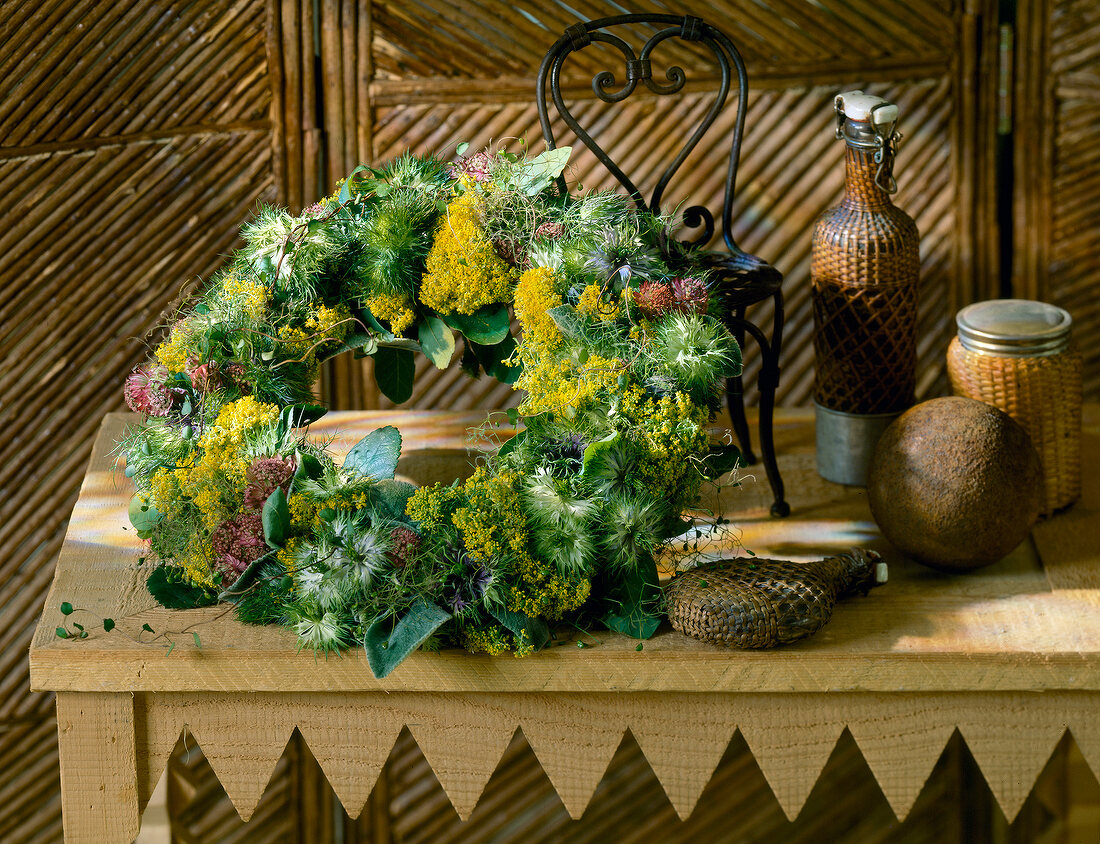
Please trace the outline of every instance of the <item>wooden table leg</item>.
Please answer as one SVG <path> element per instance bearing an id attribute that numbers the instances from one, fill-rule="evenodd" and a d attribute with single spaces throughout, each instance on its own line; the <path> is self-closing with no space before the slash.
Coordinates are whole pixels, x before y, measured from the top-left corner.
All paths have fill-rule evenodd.
<path id="1" fill-rule="evenodd" d="M 58 726 L 64 838 L 67 844 L 82 842 L 132 842 L 138 833 L 140 823 L 135 745 L 133 696 L 128 693 L 88 693 L 58 692 L 56 701 Z"/>

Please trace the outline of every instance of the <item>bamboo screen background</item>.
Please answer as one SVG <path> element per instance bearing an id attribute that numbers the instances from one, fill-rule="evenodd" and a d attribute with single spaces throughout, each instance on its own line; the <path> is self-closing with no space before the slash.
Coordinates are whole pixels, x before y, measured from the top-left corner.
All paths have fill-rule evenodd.
<path id="1" fill-rule="evenodd" d="M 53 699 L 29 693 L 26 652 L 99 419 L 121 406 L 121 380 L 158 339 L 175 301 L 233 250 L 238 226 L 261 201 L 302 208 L 360 161 L 383 161 L 405 148 L 449 152 L 457 142 L 525 137 L 540 147 L 532 81 L 541 56 L 567 24 L 623 11 L 607 0 L 560 2 L 465 0 L 212 0 L 106 3 L 89 0 L 0 1 L 0 512 L 0 840 L 58 841 L 60 808 Z M 1100 11 L 1091 0 L 1018 0 L 1015 67 L 1003 96 L 1016 112 L 1009 167 L 997 170 L 998 37 L 995 0 L 820 0 L 717 0 L 701 11 L 737 41 L 747 61 L 751 87 L 734 228 L 740 244 L 784 271 L 787 302 L 781 404 L 806 404 L 812 387 L 808 269 L 810 225 L 841 193 L 843 174 L 841 145 L 832 138 L 832 95 L 859 86 L 899 102 L 903 115 L 897 203 L 915 217 L 922 235 L 921 396 L 945 393 L 943 356 L 958 306 L 999 294 L 1002 269 L 1014 295 L 1051 300 L 1071 310 L 1086 363 L 1086 397 L 1100 399 L 1100 239 L 1100 76 Z M 470 825 L 463 830 L 408 734 L 398 743 L 367 809 L 356 823 L 342 816 L 304 743 L 293 740 L 250 826 L 241 825 L 195 746 L 177 748 L 170 782 L 176 834 L 181 841 L 321 839 L 438 840 L 575 835 L 578 841 L 624 835 L 623 818 L 638 820 L 637 837 L 721 836 L 732 798 L 748 839 L 783 834 L 801 841 L 852 825 L 860 841 L 904 833 L 905 840 L 960 840 L 1003 824 L 963 744 L 956 739 L 908 821 L 898 829 L 853 742 L 842 741 L 800 821 L 787 825 L 746 749 L 735 740 L 691 822 L 680 826 L 632 740 L 627 736 L 586 819 L 573 827 L 521 737 L 509 750 Z M 599 114 L 586 89 L 594 68 L 580 63 L 568 70 L 570 98 L 599 124 L 601 142 L 643 183 L 700 107 L 703 73 L 697 53 L 675 54 L 695 84 L 678 100 L 633 99 L 618 115 Z M 1096 785 L 1068 739 L 1010 831 L 1070 835 L 1068 799 L 1097 805 Z M 421 367 L 412 406 L 495 407 L 512 401 L 509 389 Z M 721 191 L 727 141 L 717 126 L 685 166 L 669 199 L 714 204 Z M 341 358 L 326 370 L 321 388 L 334 407 L 382 407 L 367 366 Z M 590 156 L 577 154 L 570 175 L 586 187 L 606 185 Z M 692 3 L 639 0 L 630 11 L 690 12 Z M 997 193 L 1012 211 L 998 226 Z M 1013 246 L 1011 264 L 1000 266 L 1004 242 Z M 510 808 L 511 828 L 489 804 Z M 843 793 L 826 789 L 837 778 L 848 783 Z M 758 364 L 748 351 L 749 382 Z"/>

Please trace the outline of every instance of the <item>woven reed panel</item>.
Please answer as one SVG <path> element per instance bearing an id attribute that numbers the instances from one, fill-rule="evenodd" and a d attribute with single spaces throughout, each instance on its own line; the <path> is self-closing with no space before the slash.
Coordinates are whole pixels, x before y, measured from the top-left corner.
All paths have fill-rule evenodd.
<path id="1" fill-rule="evenodd" d="M 3 3 L 0 24 L 0 219 L 0 427 L 0 632 L 0 841 L 57 841 L 60 837 L 60 802 L 53 697 L 29 694 L 26 652 L 95 432 L 103 413 L 122 408 L 121 380 L 148 352 L 141 339 L 163 321 L 183 286 L 212 272 L 235 243 L 237 226 L 260 198 L 274 199 L 263 1 L 212 0 L 172 4 L 157 2 L 105 3 L 44 0 L 36 3 Z"/>
<path id="2" fill-rule="evenodd" d="M 1016 295 L 1050 301 L 1068 310 L 1074 319 L 1073 336 L 1084 356 L 1084 392 L 1087 399 L 1100 399 L 1100 297 L 1096 296 L 1100 275 L 1100 163 L 1097 140 L 1100 127 L 1100 6 L 1089 0 L 1025 0 L 1020 5 L 1017 44 L 1019 83 L 1016 90 L 1015 146 L 1016 150 L 1016 213 L 1014 282 Z"/>

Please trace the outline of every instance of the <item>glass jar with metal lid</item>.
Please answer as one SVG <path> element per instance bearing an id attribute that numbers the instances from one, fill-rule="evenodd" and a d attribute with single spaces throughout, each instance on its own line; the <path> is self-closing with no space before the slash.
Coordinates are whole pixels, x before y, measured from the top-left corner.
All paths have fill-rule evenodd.
<path id="1" fill-rule="evenodd" d="M 954 393 L 990 403 L 1010 414 L 1029 433 L 1042 461 L 1045 482 L 1044 513 L 1049 514 L 1074 502 L 1080 495 L 1080 451 L 1082 394 L 1081 355 L 1071 346 L 1071 318 L 1068 312 L 1050 304 L 1026 300 L 1007 299 L 981 302 L 964 307 L 956 316 L 957 335 L 950 344 L 947 357 L 949 375 Z"/>

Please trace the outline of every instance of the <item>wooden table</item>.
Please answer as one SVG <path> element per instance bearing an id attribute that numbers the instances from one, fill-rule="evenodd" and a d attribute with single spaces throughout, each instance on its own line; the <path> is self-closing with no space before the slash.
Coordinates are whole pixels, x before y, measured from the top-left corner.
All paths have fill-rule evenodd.
<path id="1" fill-rule="evenodd" d="M 292 632 L 244 626 L 219 608 L 177 612 L 158 608 L 144 588 L 140 541 L 127 526 L 129 485 L 108 456 L 128 416 L 109 415 L 102 426 L 58 563 L 57 573 L 30 652 L 32 689 L 56 691 L 66 841 L 131 841 L 143 809 L 183 728 L 197 740 L 243 819 L 250 817 L 295 726 L 300 731 L 351 816 L 360 812 L 403 724 L 408 726 L 460 815 L 467 818 L 518 726 L 570 812 L 579 818 L 627 729 L 634 735 L 680 816 L 688 817 L 735 731 L 739 729 L 788 817 L 797 815 L 845 726 L 850 730 L 897 816 L 904 819 L 951 734 L 958 727 L 1009 820 L 1015 815 L 1063 732 L 1069 728 L 1095 773 L 1100 772 L 1100 479 L 1086 471 L 1086 494 L 1070 511 L 1036 527 L 1032 539 L 993 567 L 965 576 L 945 576 L 901 559 L 880 536 L 867 508 L 865 491 L 826 483 L 814 472 L 812 418 L 803 412 L 782 412 L 777 417 L 776 439 L 793 515 L 785 521 L 768 517 L 770 493 L 764 477 L 723 493 L 717 504 L 743 529 L 742 544 L 759 554 L 804 559 L 858 545 L 876 548 L 891 562 L 890 584 L 839 606 L 831 623 L 813 639 L 772 652 L 727 651 L 690 640 L 666 628 L 644 644 L 601 632 L 584 649 L 571 642 L 526 658 L 473 656 L 459 651 L 414 654 L 384 682 L 374 679 L 361 652 L 325 659 L 297 650 Z M 365 432 L 384 423 L 400 425 L 407 449 L 398 473 L 420 483 L 468 471 L 465 428 L 485 419 L 480 413 L 331 413 L 313 430 L 336 435 L 335 448 L 345 450 Z M 83 642 L 57 638 L 63 600 L 89 612 L 72 615 L 92 632 Z M 1100 408 L 1088 407 L 1084 465 L 1100 466 Z M 176 645 L 149 644 L 144 625 L 170 634 Z M 118 621 L 110 634 L 97 625 L 101 616 Z"/>

